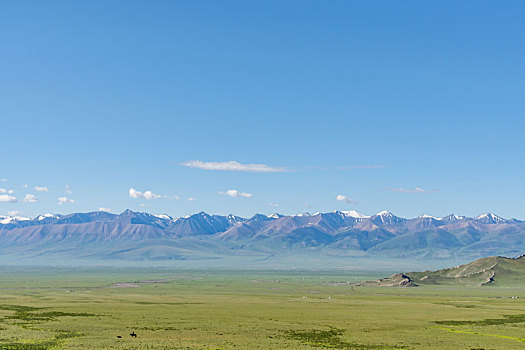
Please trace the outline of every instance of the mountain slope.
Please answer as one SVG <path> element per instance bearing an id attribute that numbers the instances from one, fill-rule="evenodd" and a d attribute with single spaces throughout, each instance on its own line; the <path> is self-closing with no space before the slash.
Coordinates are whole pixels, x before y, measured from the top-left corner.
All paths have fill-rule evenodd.
<path id="1" fill-rule="evenodd" d="M 493 256 L 476 260 L 470 263 L 450 268 L 434 271 L 412 272 L 397 274 L 375 281 L 369 281 L 357 284 L 359 286 L 407 286 L 430 285 L 465 286 L 521 286 L 525 285 L 525 257 L 521 256 L 517 258 L 509 258 L 498 256 Z"/>

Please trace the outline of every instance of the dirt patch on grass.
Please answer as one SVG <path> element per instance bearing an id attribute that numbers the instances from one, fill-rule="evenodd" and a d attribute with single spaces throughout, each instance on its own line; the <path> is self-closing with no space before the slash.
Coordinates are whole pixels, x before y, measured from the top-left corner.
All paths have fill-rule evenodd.
<path id="1" fill-rule="evenodd" d="M 125 288 L 138 288 L 139 286 L 138 284 L 130 282 L 117 282 L 119 283 L 115 283 L 108 287 L 107 287 L 108 289 Z"/>
<path id="2" fill-rule="evenodd" d="M 452 320 L 434 321 L 434 323 L 442 325 L 455 326 L 486 326 L 508 324 L 525 322 L 525 314 L 519 314 L 517 315 L 504 315 L 503 318 L 494 319 L 474 320 L 470 321 L 466 320 Z"/>
<path id="3" fill-rule="evenodd" d="M 172 280 L 166 279 L 156 279 L 152 280 L 145 280 L 130 282 L 116 282 L 105 288 L 108 288 L 106 289 L 121 288 L 136 288 L 140 287 L 141 284 L 152 284 L 167 283 L 171 281 Z"/>

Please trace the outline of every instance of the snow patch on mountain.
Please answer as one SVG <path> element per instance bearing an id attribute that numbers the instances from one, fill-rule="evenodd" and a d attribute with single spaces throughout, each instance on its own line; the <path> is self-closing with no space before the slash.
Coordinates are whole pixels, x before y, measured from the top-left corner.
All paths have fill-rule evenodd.
<path id="1" fill-rule="evenodd" d="M 172 220 L 174 219 L 170 216 L 166 214 L 153 214 L 153 216 L 154 216 L 161 219 L 168 220 Z"/>
<path id="2" fill-rule="evenodd" d="M 28 221 L 32 219 L 24 217 L 16 216 L 0 216 L 0 224 L 4 224 L 5 225 L 19 222 L 24 221 Z"/>

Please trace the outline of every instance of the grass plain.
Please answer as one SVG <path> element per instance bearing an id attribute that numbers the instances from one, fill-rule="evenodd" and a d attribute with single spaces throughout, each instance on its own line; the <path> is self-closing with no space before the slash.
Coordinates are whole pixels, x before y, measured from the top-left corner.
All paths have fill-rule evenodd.
<path id="1" fill-rule="evenodd" d="M 525 349 L 525 289 L 518 285 L 510 287 L 474 287 L 428 286 L 404 288 L 370 287 L 353 287 L 352 283 L 384 276 L 386 272 L 253 270 L 247 271 L 198 271 L 166 269 L 94 268 L 0 267 L 0 349 L 344 349 Z M 133 331 L 138 337 L 131 337 Z"/>

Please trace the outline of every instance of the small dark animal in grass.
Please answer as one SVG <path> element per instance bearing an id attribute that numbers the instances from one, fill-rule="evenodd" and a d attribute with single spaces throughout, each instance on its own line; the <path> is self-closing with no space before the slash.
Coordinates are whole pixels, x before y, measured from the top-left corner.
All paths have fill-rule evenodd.
<path id="1" fill-rule="evenodd" d="M 135 337 L 136 339 L 137 335 L 137 333 L 136 335 L 134 331 L 131 333 L 130 334 L 131 337 Z"/>
<path id="2" fill-rule="evenodd" d="M 119 336 L 116 337 L 120 339 L 123 337 L 119 335 Z"/>

